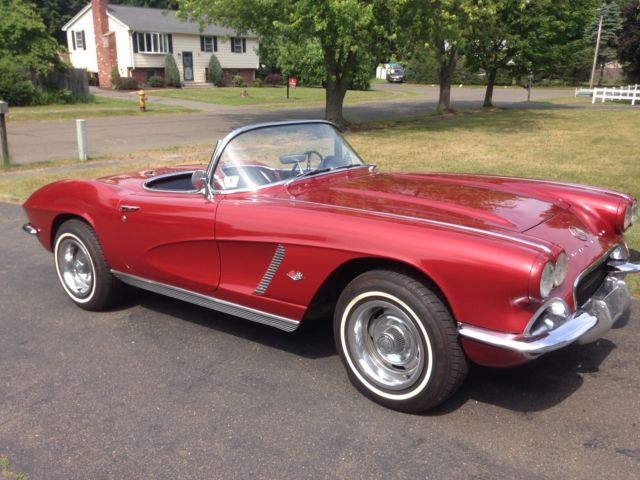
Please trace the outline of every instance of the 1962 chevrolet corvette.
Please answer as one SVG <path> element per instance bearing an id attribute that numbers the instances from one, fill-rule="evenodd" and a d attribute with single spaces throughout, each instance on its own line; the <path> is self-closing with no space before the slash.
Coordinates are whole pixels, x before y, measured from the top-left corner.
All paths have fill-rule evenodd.
<path id="1" fill-rule="evenodd" d="M 494 176 L 441 174 L 383 173 L 363 162 L 332 125 L 318 120 L 248 126 L 234 131 L 217 144 L 207 170 L 184 167 L 157 169 L 87 181 L 60 181 L 39 189 L 23 204 L 30 221 L 23 228 L 52 252 L 61 287 L 80 308 L 101 311 L 119 301 L 124 283 L 291 332 L 309 318 L 333 319 L 336 346 L 352 383 L 368 397 L 391 408 L 413 412 L 433 408 L 452 394 L 464 380 L 469 362 L 492 366 L 515 366 L 574 342 L 589 343 L 603 336 L 630 305 L 630 292 L 624 280 L 627 274 L 640 272 L 640 265 L 632 263 L 622 233 L 638 220 L 638 204 L 631 196 L 597 188 L 546 181 Z"/>

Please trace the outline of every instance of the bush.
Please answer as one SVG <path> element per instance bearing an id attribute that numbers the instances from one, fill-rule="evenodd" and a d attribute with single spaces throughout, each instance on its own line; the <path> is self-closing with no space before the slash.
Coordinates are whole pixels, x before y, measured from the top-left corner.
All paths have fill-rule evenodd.
<path id="1" fill-rule="evenodd" d="M 156 75 L 152 75 L 148 80 L 149 85 L 154 88 L 160 88 L 164 86 L 164 79 L 161 77 Z"/>
<path id="2" fill-rule="evenodd" d="M 235 87 L 242 87 L 244 83 L 244 81 L 243 77 L 239 75 L 235 75 L 232 80 Z"/>
<path id="3" fill-rule="evenodd" d="M 224 73 L 220 64 L 220 63 L 215 54 L 212 54 L 208 65 L 208 76 L 207 80 L 214 85 L 219 87 L 224 85 Z"/>
<path id="4" fill-rule="evenodd" d="M 268 75 L 264 78 L 264 83 L 272 85 L 281 85 L 283 82 L 283 76 L 277 73 L 272 73 Z"/>
<path id="5" fill-rule="evenodd" d="M 131 77 L 121 77 L 115 87 L 118 90 L 135 90 L 139 88 L 139 85 L 136 79 Z"/>
<path id="6" fill-rule="evenodd" d="M 178 68 L 174 58 L 172 54 L 167 54 L 165 57 L 165 76 L 164 81 L 166 86 L 172 86 L 170 87 L 180 88 L 181 86 L 180 76 Z"/>
<path id="7" fill-rule="evenodd" d="M 110 76 L 111 84 L 113 89 L 118 89 L 118 86 L 121 78 L 117 66 L 113 66 L 115 67 L 112 67 Z"/>
<path id="8" fill-rule="evenodd" d="M 17 66 L 12 63 L 7 59 L 0 59 L 0 99 L 4 100 L 11 106 L 24 106 L 36 104 L 38 100 L 38 92 L 33 83 L 22 75 Z"/>
<path id="9" fill-rule="evenodd" d="M 263 87 L 262 86 L 263 81 L 259 78 L 256 78 L 253 83 L 253 86 L 259 88 Z"/>

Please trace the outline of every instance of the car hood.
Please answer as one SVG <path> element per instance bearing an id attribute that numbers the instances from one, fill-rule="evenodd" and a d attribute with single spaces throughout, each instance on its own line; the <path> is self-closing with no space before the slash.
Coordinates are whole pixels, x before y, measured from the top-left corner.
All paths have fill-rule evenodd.
<path id="1" fill-rule="evenodd" d="M 334 205 L 416 218 L 434 220 L 477 228 L 523 232 L 552 218 L 564 209 L 560 205 L 500 188 L 488 181 L 482 184 L 475 175 L 473 184 L 464 182 L 466 176 L 460 175 L 457 182 L 437 175 L 386 173 L 376 173 L 367 175 L 351 175 L 332 181 L 306 182 L 290 187 L 289 192 L 298 200 L 329 205 Z"/>

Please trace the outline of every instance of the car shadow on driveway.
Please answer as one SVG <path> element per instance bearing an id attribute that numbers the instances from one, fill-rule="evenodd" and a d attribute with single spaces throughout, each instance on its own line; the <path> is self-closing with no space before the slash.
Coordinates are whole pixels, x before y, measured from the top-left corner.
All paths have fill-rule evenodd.
<path id="1" fill-rule="evenodd" d="M 443 415 L 456 410 L 469 401 L 475 401 L 501 407 L 515 412 L 530 413 L 544 411 L 561 403 L 578 390 L 584 382 L 583 375 L 597 373 L 601 364 L 617 346 L 608 339 L 601 339 L 593 343 L 585 345 L 572 345 L 564 349 L 547 354 L 536 360 L 522 366 L 504 369 L 484 367 L 473 365 L 465 382 L 460 390 L 439 408 L 427 413 L 427 415 Z"/>
<path id="2" fill-rule="evenodd" d="M 455 411 L 470 401 L 485 403 L 525 414 L 543 411 L 558 405 L 578 390 L 583 384 L 583 375 L 597 373 L 601 364 L 615 348 L 616 344 L 605 338 L 586 345 L 573 345 L 561 350 L 547 354 L 538 359 L 520 367 L 501 369 L 472 365 L 467 378 L 459 391 L 441 406 L 422 415 L 439 416 Z M 309 359 L 319 359 L 338 355 L 333 338 L 331 319 L 304 323 L 297 332 L 290 333 L 235 317 L 145 291 L 134 291 L 120 309 L 128 309 L 136 306 L 210 329 Z M 621 327 L 628 319 L 628 313 L 615 324 Z"/>
<path id="3" fill-rule="evenodd" d="M 214 311 L 188 303 L 141 290 L 130 293 L 128 301 L 120 307 L 126 309 L 138 305 L 146 309 L 199 325 L 226 334 L 232 335 L 273 348 L 278 349 L 310 359 L 322 358 L 337 355 L 337 351 L 333 340 L 332 326 L 329 318 L 327 322 L 315 321 L 305 322 L 297 331 L 290 333 L 284 332 L 278 329 Z"/>

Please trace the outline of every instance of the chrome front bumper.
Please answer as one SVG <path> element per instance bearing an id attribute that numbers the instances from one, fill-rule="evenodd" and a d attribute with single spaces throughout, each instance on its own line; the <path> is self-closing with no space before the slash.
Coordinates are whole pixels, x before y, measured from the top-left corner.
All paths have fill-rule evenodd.
<path id="1" fill-rule="evenodd" d="M 614 324 L 628 308 L 631 302 L 631 295 L 628 287 L 624 281 L 624 277 L 629 273 L 640 273 L 640 265 L 624 262 L 615 263 L 611 262 L 610 267 L 611 274 L 606 277 L 601 286 L 589 300 L 558 327 L 544 334 L 536 336 L 530 336 L 523 334 L 512 334 L 490 330 L 468 324 L 458 323 L 459 334 L 463 337 L 485 344 L 517 352 L 528 358 L 534 358 L 545 353 L 559 349 L 576 341 L 581 344 L 590 343 L 602 337 Z"/>

